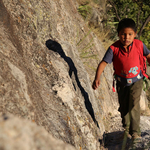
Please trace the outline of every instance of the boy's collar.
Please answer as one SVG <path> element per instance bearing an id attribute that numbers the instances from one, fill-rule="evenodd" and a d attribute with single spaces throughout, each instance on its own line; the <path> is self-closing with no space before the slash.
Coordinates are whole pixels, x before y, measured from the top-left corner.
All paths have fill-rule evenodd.
<path id="1" fill-rule="evenodd" d="M 119 39 L 121 47 L 124 48 L 123 45 Z M 133 39 L 133 41 L 128 47 L 132 46 L 134 41 Z"/>
<path id="2" fill-rule="evenodd" d="M 133 41 L 127 48 L 126 50 L 125 48 L 119 39 L 120 43 L 120 46 L 122 50 L 129 53 L 131 51 L 134 40 Z"/>

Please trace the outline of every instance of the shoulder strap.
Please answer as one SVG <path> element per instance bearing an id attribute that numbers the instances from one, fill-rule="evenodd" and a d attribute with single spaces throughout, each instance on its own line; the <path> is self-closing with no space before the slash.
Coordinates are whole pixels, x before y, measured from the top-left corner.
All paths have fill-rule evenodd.
<path id="1" fill-rule="evenodd" d="M 140 51 L 140 58 L 141 68 L 143 76 L 147 78 L 148 79 L 150 79 L 148 75 L 146 73 L 147 69 L 146 62 L 146 58 L 143 54 L 144 49 L 143 44 L 143 42 L 137 39 L 134 40 L 136 46 L 136 48 L 137 46 Z"/>

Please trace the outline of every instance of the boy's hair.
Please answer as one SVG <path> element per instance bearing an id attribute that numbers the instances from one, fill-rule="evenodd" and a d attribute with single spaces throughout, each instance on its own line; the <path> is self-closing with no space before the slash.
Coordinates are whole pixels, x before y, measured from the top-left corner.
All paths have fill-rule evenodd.
<path id="1" fill-rule="evenodd" d="M 125 18 L 123 19 L 119 22 L 117 30 L 118 34 L 119 34 L 120 31 L 125 28 L 132 28 L 134 31 L 135 33 L 137 30 L 136 25 L 134 21 L 135 20 L 133 20 L 129 18 Z"/>

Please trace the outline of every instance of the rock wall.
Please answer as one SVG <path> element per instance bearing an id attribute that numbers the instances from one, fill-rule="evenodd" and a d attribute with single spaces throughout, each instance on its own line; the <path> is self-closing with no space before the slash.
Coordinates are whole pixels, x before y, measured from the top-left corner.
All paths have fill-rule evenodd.
<path id="1" fill-rule="evenodd" d="M 59 139 L 74 146 L 78 149 L 95 150 L 99 150 L 101 145 L 100 141 L 105 130 L 104 123 L 107 115 L 111 113 L 113 116 L 117 111 L 117 105 L 116 94 L 112 93 L 112 67 L 108 66 L 105 70 L 101 78 L 101 85 L 98 91 L 93 91 L 91 86 L 95 73 L 97 65 L 105 53 L 105 50 L 96 36 L 87 26 L 77 11 L 78 5 L 75 0 L 40 0 L 36 1 L 32 0 L 5 0 L 0 0 L 0 84 L 0 112 L 3 113 L 9 112 L 19 117 L 34 121 L 37 125 L 42 126 L 54 137 Z"/>
<path id="2" fill-rule="evenodd" d="M 5 114 L 0 116 L 0 149 L 3 150 L 30 150 L 30 149 L 34 150 L 38 150 L 42 149 L 47 150 L 74 150 L 76 149 L 72 146 L 61 141 L 62 140 L 55 139 L 44 130 L 44 128 L 40 127 L 39 127 L 34 123 L 27 120 L 16 117 L 15 117 L 12 115 Z"/>

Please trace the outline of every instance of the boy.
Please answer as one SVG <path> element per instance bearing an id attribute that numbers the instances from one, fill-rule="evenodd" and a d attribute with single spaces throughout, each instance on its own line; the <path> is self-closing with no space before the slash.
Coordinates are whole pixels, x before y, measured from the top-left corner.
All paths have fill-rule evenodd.
<path id="1" fill-rule="evenodd" d="M 119 105 L 119 112 L 121 113 L 122 123 L 125 130 L 124 134 L 128 137 L 131 136 L 133 141 L 140 141 L 141 139 L 140 126 L 139 128 L 140 122 L 140 103 L 139 105 L 140 97 L 143 85 L 143 80 L 144 74 L 141 67 L 141 57 L 145 56 L 146 57 L 148 62 L 150 62 L 150 52 L 142 42 L 142 41 L 135 39 L 136 35 L 137 32 L 135 23 L 132 19 L 128 18 L 125 18 L 120 21 L 118 25 L 117 32 L 118 32 L 119 40 L 117 41 L 109 47 L 105 55 L 102 60 L 98 66 L 95 77 L 95 79 L 92 86 L 94 90 L 96 90 L 100 84 L 100 77 L 103 71 L 107 64 L 113 62 L 114 72 L 116 80 L 116 87 L 118 95 Z"/>

